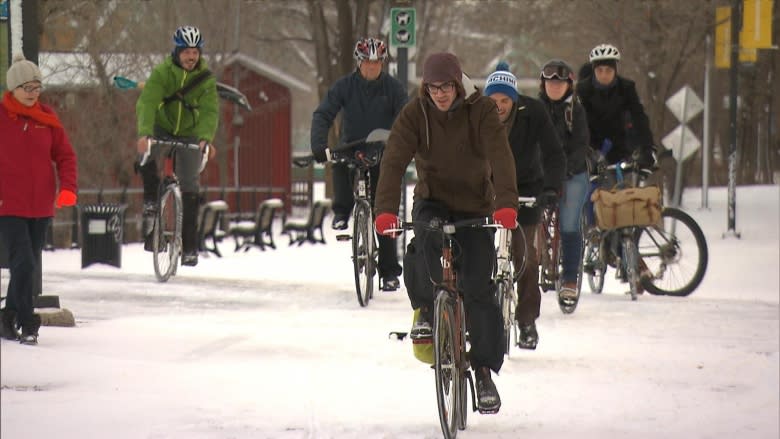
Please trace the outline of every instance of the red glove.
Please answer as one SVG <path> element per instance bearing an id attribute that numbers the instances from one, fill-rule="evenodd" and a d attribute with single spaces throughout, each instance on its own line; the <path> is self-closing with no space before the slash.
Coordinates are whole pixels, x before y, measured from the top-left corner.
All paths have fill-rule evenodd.
<path id="1" fill-rule="evenodd" d="M 59 208 L 67 206 L 75 206 L 77 199 L 77 195 L 73 192 L 64 188 L 60 192 L 56 200 L 55 207 Z"/>
<path id="2" fill-rule="evenodd" d="M 517 226 L 517 213 L 516 209 L 510 208 L 500 208 L 494 212 L 493 217 L 494 222 L 498 224 L 507 229 L 515 229 Z"/>
<path id="3" fill-rule="evenodd" d="M 387 230 L 397 228 L 398 226 L 398 218 L 396 215 L 389 213 L 382 213 L 377 216 L 375 222 L 375 226 L 377 233 L 395 238 L 398 236 L 399 232 L 391 232 L 385 233 Z"/>

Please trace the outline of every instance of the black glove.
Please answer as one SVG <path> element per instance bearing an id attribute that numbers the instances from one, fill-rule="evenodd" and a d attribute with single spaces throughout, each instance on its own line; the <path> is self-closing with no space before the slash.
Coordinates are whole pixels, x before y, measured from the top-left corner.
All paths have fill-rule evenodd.
<path id="1" fill-rule="evenodd" d="M 558 191 L 554 189 L 548 188 L 543 191 L 539 198 L 538 205 L 544 207 L 553 207 L 558 205 L 559 200 L 559 196 Z"/>
<path id="2" fill-rule="evenodd" d="M 328 147 L 327 145 L 320 145 L 318 146 L 312 146 L 312 151 L 315 161 L 319 163 L 323 163 L 327 161 L 327 156 L 326 151 Z"/>
<path id="3" fill-rule="evenodd" d="M 640 150 L 637 162 L 640 168 L 645 169 L 654 169 L 656 164 L 655 154 L 652 147 Z"/>

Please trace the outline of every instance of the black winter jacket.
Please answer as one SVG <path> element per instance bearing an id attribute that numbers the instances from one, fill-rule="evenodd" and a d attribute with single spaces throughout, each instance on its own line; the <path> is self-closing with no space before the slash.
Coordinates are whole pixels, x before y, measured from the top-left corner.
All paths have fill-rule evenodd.
<path id="1" fill-rule="evenodd" d="M 566 174 L 566 158 L 550 118 L 541 102 L 531 97 L 520 95 L 514 109 L 514 121 L 508 136 L 510 145 L 515 159 L 515 166 L 517 178 L 518 191 L 521 196 L 538 196 L 542 189 L 554 189 L 560 193 Z"/>
<path id="2" fill-rule="evenodd" d="M 340 142 L 345 143 L 366 137 L 373 130 L 379 128 L 390 129 L 395 119 L 408 100 L 408 95 L 399 81 L 384 72 L 375 81 L 367 81 L 357 70 L 352 73 L 337 80 L 314 112 L 311 127 L 311 147 L 313 152 L 319 147 L 328 143 L 328 132 L 338 113 L 342 111 L 342 121 L 340 133 Z M 337 145 L 328 145 L 332 147 Z"/>
<path id="3" fill-rule="evenodd" d="M 556 132 L 561 141 L 567 160 L 567 177 L 587 171 L 587 158 L 590 154 L 589 133 L 586 114 L 584 109 L 578 98 L 570 90 L 560 101 L 551 101 L 543 90 L 540 94 L 540 100 L 544 105 L 551 119 Z"/>
<path id="4" fill-rule="evenodd" d="M 576 88 L 578 96 L 586 111 L 590 133 L 590 144 L 596 151 L 600 150 L 605 139 L 609 139 L 613 146 L 606 158 L 609 163 L 614 163 L 629 156 L 635 149 L 652 150 L 654 143 L 653 137 L 649 127 L 649 121 L 637 94 L 634 82 L 618 75 L 613 85 L 605 89 L 598 88 L 594 85 L 595 77 L 591 76 L 578 82 Z"/>

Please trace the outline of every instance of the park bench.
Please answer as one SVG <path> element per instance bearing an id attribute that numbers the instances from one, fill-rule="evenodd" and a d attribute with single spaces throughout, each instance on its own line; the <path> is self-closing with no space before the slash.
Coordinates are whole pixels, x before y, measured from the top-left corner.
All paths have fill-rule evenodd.
<path id="1" fill-rule="evenodd" d="M 298 244 L 299 246 L 306 242 L 315 243 L 325 243 L 325 239 L 323 229 L 323 224 L 324 220 L 331 208 L 332 202 L 328 199 L 315 201 L 310 209 L 307 217 L 297 219 L 295 218 L 285 219 L 283 227 L 282 234 L 287 234 L 290 240 L 289 245 Z M 319 239 L 317 236 L 317 231 L 319 231 Z"/>
<path id="2" fill-rule="evenodd" d="M 234 238 L 235 244 L 235 253 L 242 249 L 247 252 L 253 245 L 264 251 L 266 247 L 276 249 L 273 237 L 273 223 L 277 213 L 283 208 L 283 202 L 277 198 L 270 198 L 258 204 L 253 221 L 241 221 L 230 226 L 228 234 Z"/>
<path id="3" fill-rule="evenodd" d="M 222 217 L 228 211 L 228 206 L 226 202 L 222 200 L 217 200 L 206 203 L 202 206 L 198 224 L 199 248 L 201 252 L 209 252 L 213 253 L 218 257 L 222 256 L 217 245 L 223 239 L 226 234 L 221 228 Z M 211 240 L 211 245 L 207 242 Z"/>

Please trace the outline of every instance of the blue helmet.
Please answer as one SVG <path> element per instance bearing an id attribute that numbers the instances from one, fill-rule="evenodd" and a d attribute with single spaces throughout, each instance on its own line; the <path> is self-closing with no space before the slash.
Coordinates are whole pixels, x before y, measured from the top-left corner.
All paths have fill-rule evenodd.
<path id="1" fill-rule="evenodd" d="M 173 38 L 175 44 L 177 48 L 201 48 L 203 45 L 203 41 L 199 29 L 193 26 L 181 26 L 175 32 Z"/>

